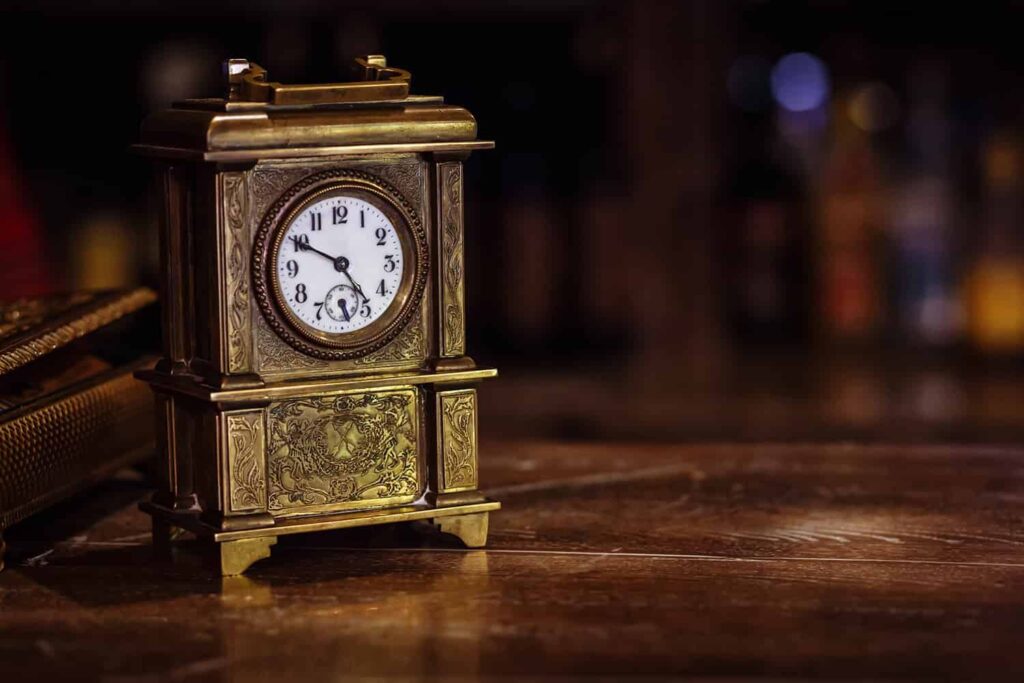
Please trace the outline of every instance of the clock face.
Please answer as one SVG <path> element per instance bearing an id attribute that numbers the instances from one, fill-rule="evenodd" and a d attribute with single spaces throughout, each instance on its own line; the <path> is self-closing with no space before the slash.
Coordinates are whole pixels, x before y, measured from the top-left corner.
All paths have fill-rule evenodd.
<path id="1" fill-rule="evenodd" d="M 395 189 L 365 174 L 352 172 L 342 175 L 320 174 L 298 184 L 273 205 L 261 223 L 253 258 L 257 301 L 272 329 L 289 344 L 308 355 L 339 360 L 357 357 L 385 345 L 406 325 L 422 299 L 426 281 L 427 261 L 426 235 L 412 207 Z"/>
<path id="2" fill-rule="evenodd" d="M 375 323 L 394 305 L 403 281 L 405 262 L 399 229 L 383 210 L 367 199 L 343 193 L 315 200 L 294 214 L 285 227 L 278 249 L 275 263 L 282 304 L 299 320 L 318 332 L 337 335 L 358 331 Z"/>

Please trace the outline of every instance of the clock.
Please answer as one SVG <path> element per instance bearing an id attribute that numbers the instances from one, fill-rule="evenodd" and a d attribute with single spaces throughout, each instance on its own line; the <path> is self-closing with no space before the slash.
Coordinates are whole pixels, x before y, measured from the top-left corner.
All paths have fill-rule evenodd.
<path id="1" fill-rule="evenodd" d="M 229 60 L 225 66 L 227 92 L 223 98 L 187 100 L 147 118 L 136 150 L 153 160 L 162 202 L 161 225 L 163 357 L 154 368 L 136 373 L 152 388 L 157 402 L 160 479 L 154 496 L 140 507 L 153 518 L 153 545 L 161 555 L 171 555 L 178 529 L 189 530 L 205 542 L 217 572 L 236 575 L 266 556 L 281 535 L 381 524 L 428 522 L 473 548 L 486 544 L 489 514 L 501 506 L 478 492 L 477 385 L 497 372 L 477 364 L 466 352 L 463 163 L 472 151 L 493 148 L 493 143 L 477 139 L 474 116 L 438 97 L 410 94 L 410 72 L 388 66 L 382 55 L 355 59 L 352 80 L 329 84 L 289 85 L 270 81 L 264 69 L 246 60 Z"/>
<path id="2" fill-rule="evenodd" d="M 268 212 L 257 234 L 253 271 L 258 280 L 255 291 L 260 306 L 275 332 L 300 352 L 326 359 L 356 358 L 388 344 L 406 326 L 422 300 L 428 271 L 426 234 L 414 208 L 406 204 L 397 190 L 367 175 L 340 174 L 329 171 L 306 180 L 309 190 L 295 197 L 286 196 Z"/>

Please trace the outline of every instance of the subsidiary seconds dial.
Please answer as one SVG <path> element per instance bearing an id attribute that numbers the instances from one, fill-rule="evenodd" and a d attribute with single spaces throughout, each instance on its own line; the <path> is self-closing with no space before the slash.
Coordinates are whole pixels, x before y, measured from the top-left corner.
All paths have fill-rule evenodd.
<path id="1" fill-rule="evenodd" d="M 277 248 L 275 268 L 279 285 L 279 300 L 294 317 L 317 332 L 332 336 L 355 332 L 372 325 L 394 305 L 402 284 L 405 267 L 402 244 L 397 228 L 385 211 L 363 198 L 344 194 L 338 194 L 314 201 L 293 215 L 284 232 Z"/>

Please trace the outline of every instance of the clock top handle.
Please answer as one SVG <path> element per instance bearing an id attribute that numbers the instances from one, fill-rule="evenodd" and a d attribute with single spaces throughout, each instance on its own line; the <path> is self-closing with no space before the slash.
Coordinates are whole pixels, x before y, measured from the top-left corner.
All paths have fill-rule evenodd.
<path id="1" fill-rule="evenodd" d="M 290 106 L 343 104 L 389 100 L 404 100 L 409 94 L 411 75 L 409 71 L 387 66 L 386 59 L 382 54 L 355 58 L 356 80 L 341 83 L 319 84 L 284 84 L 267 81 L 267 71 L 256 64 L 244 59 L 230 59 L 224 64 L 229 86 L 229 100 L 239 102 L 256 102 L 279 106 Z"/>

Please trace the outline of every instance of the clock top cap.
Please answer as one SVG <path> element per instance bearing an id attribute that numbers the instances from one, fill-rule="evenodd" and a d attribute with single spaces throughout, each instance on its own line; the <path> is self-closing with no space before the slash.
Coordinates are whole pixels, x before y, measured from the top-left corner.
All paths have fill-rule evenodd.
<path id="1" fill-rule="evenodd" d="M 324 84 L 287 85 L 268 81 L 266 70 L 256 64 L 245 59 L 229 59 L 223 64 L 228 86 L 227 104 L 263 107 L 307 107 L 404 101 L 409 98 L 411 75 L 410 71 L 388 66 L 384 55 L 368 55 L 354 59 L 353 70 L 353 80 L 345 82 Z"/>
<path id="2" fill-rule="evenodd" d="M 354 59 L 352 80 L 338 83 L 293 85 L 271 82 L 264 68 L 245 59 L 229 59 L 223 64 L 228 93 L 222 98 L 184 100 L 148 117 L 142 125 L 141 140 L 133 149 L 148 155 L 164 157 L 197 157 L 211 161 L 240 160 L 252 158 L 302 156 L 313 150 L 359 151 L 363 148 L 393 148 L 397 151 L 425 151 L 454 146 L 460 149 L 490 148 L 494 144 L 476 140 L 476 121 L 468 109 L 444 103 L 442 97 L 410 95 L 411 73 L 388 65 L 384 55 L 368 55 Z"/>

